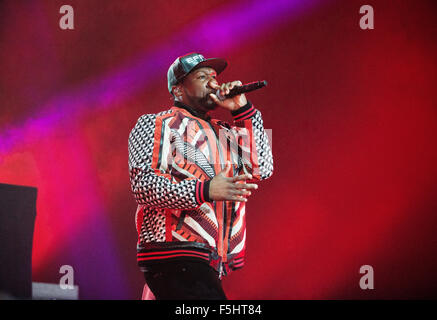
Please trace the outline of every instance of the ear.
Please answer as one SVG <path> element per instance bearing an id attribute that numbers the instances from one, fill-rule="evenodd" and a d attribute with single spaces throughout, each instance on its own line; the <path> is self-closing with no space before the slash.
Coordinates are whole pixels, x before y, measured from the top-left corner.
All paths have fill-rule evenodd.
<path id="1" fill-rule="evenodd" d="M 177 85 L 176 85 L 172 87 L 172 91 L 175 97 L 180 98 L 182 95 L 182 88 L 180 84 L 179 84 Z"/>

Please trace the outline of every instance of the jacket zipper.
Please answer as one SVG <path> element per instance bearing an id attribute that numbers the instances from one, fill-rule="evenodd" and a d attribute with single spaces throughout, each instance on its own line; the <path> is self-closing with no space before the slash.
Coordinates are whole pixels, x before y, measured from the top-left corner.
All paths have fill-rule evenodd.
<path id="1" fill-rule="evenodd" d="M 231 233 L 232 226 L 231 221 L 232 223 L 232 216 L 234 212 L 234 206 L 235 208 L 234 202 L 230 202 L 231 204 L 231 213 L 229 217 L 227 216 L 228 208 L 228 203 L 224 201 L 224 208 L 223 212 L 224 220 L 223 218 L 224 223 L 223 242 L 223 246 L 226 247 L 226 252 L 223 252 L 225 262 L 227 262 L 227 257 L 229 250 L 229 246 L 230 242 L 229 241 Z M 230 141 L 227 136 L 226 142 L 227 144 L 227 150 L 230 150 Z M 232 164 L 232 173 L 234 176 L 234 167 Z M 228 231 L 228 236 L 226 236 L 226 231 Z"/>
<path id="2" fill-rule="evenodd" d="M 221 250 L 221 259 L 222 259 L 226 260 L 227 252 L 224 252 L 224 246 L 226 239 L 226 227 L 227 229 L 226 222 L 226 204 L 227 203 L 223 202 L 222 212 L 223 216 L 222 233 L 223 231 L 222 240 L 221 238 L 218 244 L 218 248 L 217 248 L 220 253 Z M 208 121 L 206 121 L 214 133 L 215 134 L 217 150 L 218 154 L 219 160 L 223 160 L 223 156 L 221 152 L 221 146 L 219 142 L 219 136 L 216 131 L 213 125 Z M 220 263 L 220 268 L 222 268 L 221 264 L 223 263 L 221 261 Z M 223 169 L 221 164 L 219 168 Z M 220 249 L 219 245 L 221 241 L 221 247 Z"/>
<path id="3" fill-rule="evenodd" d="M 227 259 L 227 248 L 225 253 L 225 249 L 226 233 L 227 225 L 226 221 L 227 215 L 226 216 L 227 210 L 227 206 L 226 201 L 224 201 L 223 210 L 223 246 L 223 258 L 225 261 L 226 263 Z"/>

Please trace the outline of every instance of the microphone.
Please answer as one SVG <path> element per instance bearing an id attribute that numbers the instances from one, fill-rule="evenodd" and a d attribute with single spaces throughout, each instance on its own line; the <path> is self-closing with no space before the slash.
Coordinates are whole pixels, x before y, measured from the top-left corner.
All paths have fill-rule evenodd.
<path id="1" fill-rule="evenodd" d="M 229 93 L 223 96 L 220 94 L 220 90 L 217 90 L 216 95 L 218 99 L 222 101 L 240 94 L 249 92 L 262 88 L 267 85 L 267 81 L 263 80 L 265 81 L 259 81 L 253 82 L 240 86 L 235 87 L 231 89 Z"/>

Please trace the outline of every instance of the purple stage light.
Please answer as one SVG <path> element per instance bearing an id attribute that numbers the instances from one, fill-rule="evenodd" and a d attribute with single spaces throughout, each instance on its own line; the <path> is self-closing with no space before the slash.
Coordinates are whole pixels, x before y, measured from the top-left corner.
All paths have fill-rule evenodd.
<path id="1" fill-rule="evenodd" d="M 258 36 L 273 28 L 277 28 L 297 15 L 323 1 L 321 0 L 303 1 L 293 0 L 261 1 L 244 1 L 227 5 L 221 9 L 202 18 L 188 25 L 182 30 L 149 52 L 132 62 L 99 78 L 88 81 L 76 89 L 71 90 L 53 98 L 44 105 L 36 107 L 37 112 L 34 117 L 27 119 L 24 123 L 4 128 L 0 133 L 0 159 L 18 144 L 23 145 L 42 138 L 60 126 L 66 121 L 73 121 L 87 111 L 107 108 L 124 97 L 129 96 L 146 86 L 157 77 L 165 77 L 167 68 L 176 57 L 191 51 L 206 51 L 221 54 L 235 46 L 241 46 L 243 42 L 253 40 Z"/>

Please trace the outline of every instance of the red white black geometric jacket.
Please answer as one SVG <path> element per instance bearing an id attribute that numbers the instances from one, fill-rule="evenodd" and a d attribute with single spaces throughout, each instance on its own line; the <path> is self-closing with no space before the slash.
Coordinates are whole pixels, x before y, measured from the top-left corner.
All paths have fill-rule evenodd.
<path id="1" fill-rule="evenodd" d="M 193 259 L 207 262 L 222 276 L 244 265 L 246 230 L 245 202 L 213 201 L 209 199 L 209 183 L 214 176 L 224 169 L 226 161 L 231 161 L 232 167 L 229 173 L 230 177 L 246 173 L 252 174 L 252 182 L 266 179 L 273 174 L 273 158 L 268 137 L 263 125 L 261 114 L 250 102 L 232 113 L 234 120 L 234 125 L 215 119 L 200 117 L 194 109 L 175 101 L 175 105 L 169 110 L 141 116 L 129 136 L 129 165 L 131 188 L 138 205 L 136 213 L 136 225 L 138 234 L 137 257 L 139 267 L 146 270 L 148 265 L 164 260 Z"/>

